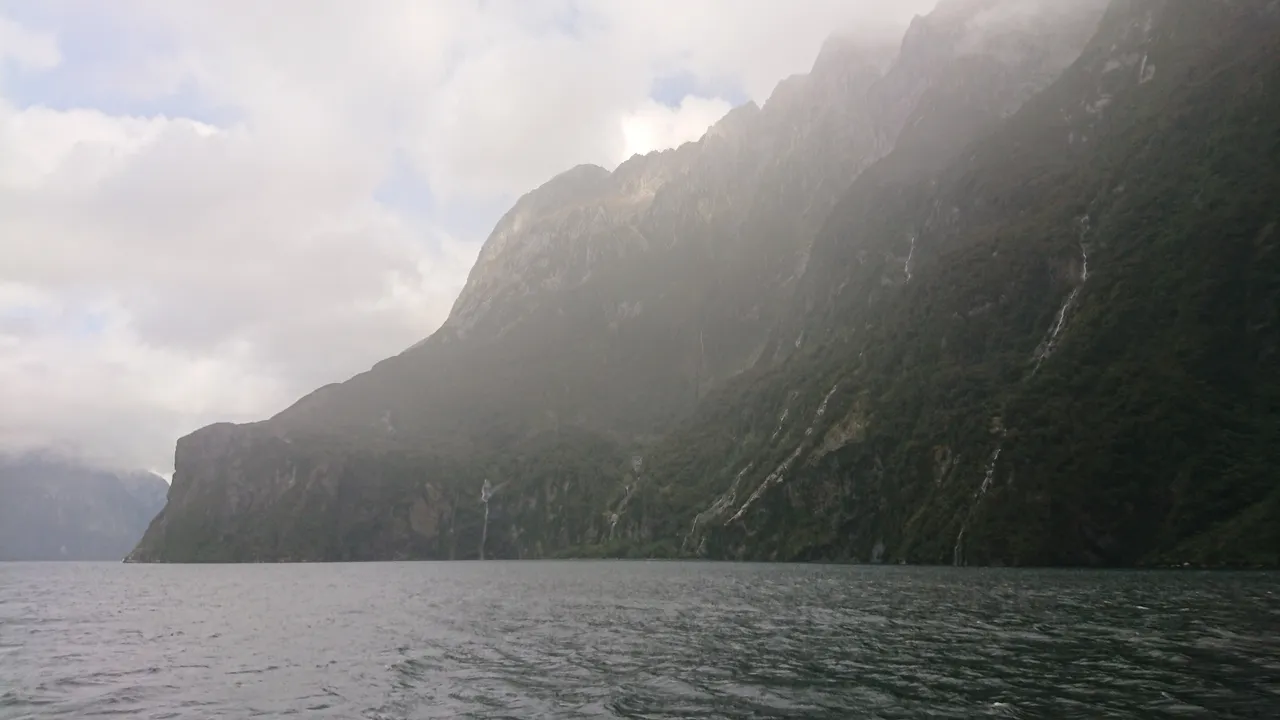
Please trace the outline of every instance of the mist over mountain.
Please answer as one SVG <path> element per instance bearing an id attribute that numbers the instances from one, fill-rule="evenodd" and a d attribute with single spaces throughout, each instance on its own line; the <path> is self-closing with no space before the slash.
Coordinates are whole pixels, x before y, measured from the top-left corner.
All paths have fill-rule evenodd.
<path id="1" fill-rule="evenodd" d="M 1280 145 L 1280 12 L 1262 0 L 1185 3 L 1162 0 L 950 0 L 912 23 L 896 52 L 846 37 L 828 40 L 809 74 L 785 79 L 764 104 L 736 108 L 695 143 L 630 159 L 611 172 L 595 165 L 572 168 L 522 197 L 494 228 L 444 326 L 428 339 L 347 382 L 320 388 L 269 421 L 207 427 L 179 441 L 169 502 L 129 558 L 138 561 L 207 561 L 513 558 L 590 555 L 979 564 L 1128 565 L 1173 562 L 1280 564 L 1280 489 L 1272 471 L 1280 454 L 1276 232 Z"/>
<path id="2" fill-rule="evenodd" d="M 122 560 L 138 542 L 150 521 L 164 507 L 169 485 L 159 476 L 145 471 L 125 472 L 100 469 L 76 460 L 47 452 L 29 452 L 15 455 L 0 455 L 0 561 L 33 560 Z"/>

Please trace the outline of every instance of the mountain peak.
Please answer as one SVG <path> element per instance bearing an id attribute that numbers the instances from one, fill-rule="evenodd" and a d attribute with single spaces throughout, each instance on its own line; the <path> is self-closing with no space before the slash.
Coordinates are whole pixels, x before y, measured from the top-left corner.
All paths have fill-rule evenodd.
<path id="1" fill-rule="evenodd" d="M 831 35 L 824 41 L 815 60 L 810 74 L 815 76 L 827 74 L 836 71 L 847 71 L 849 67 L 869 66 L 879 69 L 891 59 L 897 43 L 884 39 L 852 32 L 839 32 Z"/>
<path id="2" fill-rule="evenodd" d="M 733 109 L 708 129 L 706 137 L 731 139 L 739 137 L 746 133 L 752 121 L 760 112 L 760 107 L 753 100 L 748 102 Z"/>
<path id="3" fill-rule="evenodd" d="M 541 187 L 546 188 L 550 186 L 568 183 L 587 183 L 609 177 L 610 171 L 596 164 L 584 163 L 575 166 L 555 176 Z"/>
<path id="4" fill-rule="evenodd" d="M 579 164 L 555 176 L 522 198 L 521 203 L 526 201 L 542 206 L 562 205 L 590 200 L 603 191 L 611 175 L 610 171 L 600 166 L 592 164 Z"/>
<path id="5" fill-rule="evenodd" d="M 426 345 L 316 396 L 265 426 L 210 427 L 180 441 L 169 505 L 132 557 L 136 560 L 206 560 L 545 557 L 560 553 L 1018 564 L 1144 563 L 1203 535 L 1202 556 L 1228 541 L 1274 559 L 1276 427 L 1263 412 L 1280 391 L 1270 370 L 1277 352 L 1274 232 L 1277 172 L 1261 149 L 1276 146 L 1277 65 L 1276 34 L 1255 16 L 1271 1 L 1188 2 L 1117 0 L 1101 25 L 1103 0 L 944 0 L 938 11 L 916 21 L 888 69 L 864 61 L 861 43 L 836 36 L 818 53 L 812 73 L 786 79 L 763 106 L 743 105 L 716 124 L 701 141 L 629 159 L 614 170 L 578 165 L 524 196 L 494 229 L 446 325 Z"/>

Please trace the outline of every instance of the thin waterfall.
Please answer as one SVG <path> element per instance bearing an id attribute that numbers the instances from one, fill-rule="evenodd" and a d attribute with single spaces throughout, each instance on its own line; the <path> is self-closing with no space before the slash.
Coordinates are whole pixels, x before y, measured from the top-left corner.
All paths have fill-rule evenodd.
<path id="1" fill-rule="evenodd" d="M 635 488 L 635 484 L 627 484 L 624 488 L 624 496 L 622 500 L 619 504 L 616 511 L 610 515 L 609 536 L 610 542 L 614 539 L 616 527 L 620 519 L 621 513 L 624 512 L 631 498 Z"/>
<path id="2" fill-rule="evenodd" d="M 916 247 L 917 236 L 913 233 L 910 237 L 910 244 L 909 253 L 904 263 L 904 268 L 903 268 L 906 280 L 909 284 L 913 276 L 911 269 L 911 265 Z"/>
<path id="3" fill-rule="evenodd" d="M 963 547 L 963 541 L 969 522 L 981 501 L 989 490 L 992 484 L 997 463 L 1003 448 L 1003 441 L 994 451 L 987 465 L 983 481 L 979 489 L 973 494 L 973 499 L 956 539 L 953 549 L 953 565 L 960 566 L 964 564 Z"/>
<path id="4" fill-rule="evenodd" d="M 484 506 L 484 521 L 482 529 L 482 536 L 479 549 L 479 560 L 485 560 L 485 548 L 487 540 L 487 529 L 489 521 L 489 513 L 490 509 L 489 502 L 493 494 L 493 488 L 489 480 L 486 478 L 483 483 L 481 490 L 481 501 Z"/>
<path id="5" fill-rule="evenodd" d="M 1090 228 L 1090 221 L 1087 215 L 1080 219 L 1080 237 L 1079 244 L 1082 260 L 1080 282 L 1068 295 L 1058 312 L 1055 321 L 1044 339 L 1037 348 L 1034 355 L 1035 363 L 1033 374 L 1038 370 L 1043 362 L 1051 356 L 1056 349 L 1059 338 L 1065 327 L 1069 318 L 1069 313 L 1074 307 L 1084 285 L 1089 278 L 1088 252 L 1085 240 Z"/>
<path id="6" fill-rule="evenodd" d="M 695 516 L 691 528 L 683 539 L 681 547 L 682 551 L 689 547 L 690 542 L 697 532 L 699 525 L 709 520 L 720 517 L 732 507 L 736 501 L 739 488 L 746 474 L 754 468 L 754 463 L 748 463 L 736 476 L 730 488 L 713 502 L 707 509 Z"/>

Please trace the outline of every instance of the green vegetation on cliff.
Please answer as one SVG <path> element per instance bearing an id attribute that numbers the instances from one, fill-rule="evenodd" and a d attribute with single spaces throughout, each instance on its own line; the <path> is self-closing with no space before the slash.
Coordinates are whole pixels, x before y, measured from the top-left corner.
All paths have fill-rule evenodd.
<path id="1" fill-rule="evenodd" d="M 614 173 L 579 168 L 527 197 L 498 225 L 450 322 L 433 339 L 341 386 L 327 387 L 265 424 L 209 427 L 181 441 L 170 504 L 132 556 L 141 561 L 601 556 L 1041 565 L 1280 564 L 1280 155 L 1280 10 L 1264 0 L 1113 0 L 1104 15 L 1099 3 L 1048 3 L 1037 24 L 992 30 L 975 19 L 1006 0 L 958 3 L 912 25 L 897 61 L 880 77 L 855 52 L 821 57 L 813 79 L 782 86 L 768 105 L 732 113 L 699 144 L 633 161 Z M 786 134 L 799 118 L 811 118 L 800 137 Z M 845 150 L 825 158 L 822 142 Z"/>
<path id="2" fill-rule="evenodd" d="M 939 171 L 895 153 L 860 178 L 816 245 L 807 304 L 798 315 L 818 347 L 704 409 L 667 446 L 668 533 L 690 528 L 711 497 L 733 497 L 732 507 L 701 524 L 689 545 L 712 557 L 1028 564 L 1279 563 L 1276 464 L 1280 459 L 1280 323 L 1280 205 L 1280 66 L 1279 21 L 1265 3 L 1118 3 L 1081 59 L 1062 79 Z"/>

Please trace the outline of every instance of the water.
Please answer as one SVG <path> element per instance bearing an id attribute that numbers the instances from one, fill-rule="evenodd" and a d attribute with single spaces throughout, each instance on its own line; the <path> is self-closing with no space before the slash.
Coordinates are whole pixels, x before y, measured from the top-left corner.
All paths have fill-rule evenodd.
<path id="1" fill-rule="evenodd" d="M 141 718 L 279 717 L 340 718 L 526 717 L 732 718 L 1211 717 L 1280 717 L 1280 575 L 1255 573 L 1029 571 L 659 563 L 492 563 L 347 565 L 149 566 L 110 564 L 0 564 L 0 718 L 79 718 L 110 714 Z"/>

